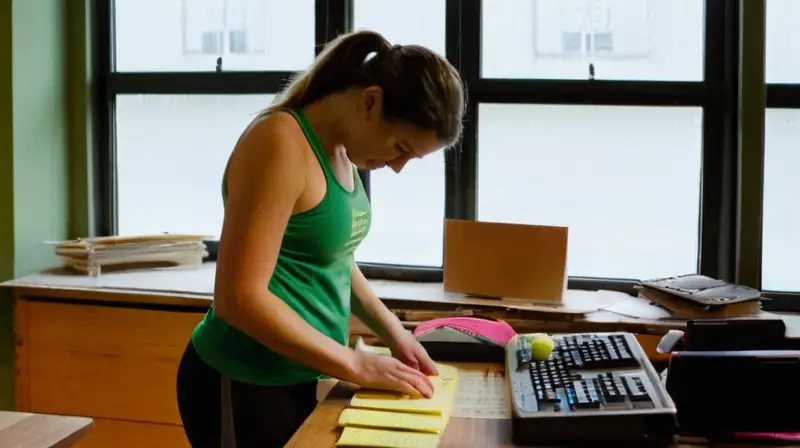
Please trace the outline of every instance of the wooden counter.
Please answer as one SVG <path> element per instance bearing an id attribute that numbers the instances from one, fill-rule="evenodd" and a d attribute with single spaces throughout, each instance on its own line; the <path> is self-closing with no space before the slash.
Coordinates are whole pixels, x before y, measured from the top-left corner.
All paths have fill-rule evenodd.
<path id="1" fill-rule="evenodd" d="M 79 448 L 159 446 L 165 448 L 189 446 L 182 430 L 175 397 L 175 376 L 179 360 L 192 331 L 212 302 L 215 265 L 207 264 L 200 268 L 108 274 L 95 278 L 50 272 L 21 278 L 2 285 L 13 289 L 15 301 L 15 327 L 17 342 L 17 402 L 19 411 L 52 414 L 87 416 L 95 420 L 95 428 L 89 436 L 78 444 Z M 441 284 L 424 284 L 376 281 L 373 286 L 377 294 L 411 328 L 418 322 L 441 316 L 471 316 L 504 319 L 519 331 L 563 332 L 621 330 L 637 333 L 643 346 L 651 355 L 661 334 L 682 324 L 651 319 L 639 319 L 623 316 L 637 313 L 645 315 L 651 311 L 627 296 L 611 292 L 570 291 L 565 300 L 565 309 L 553 309 L 524 303 L 471 298 L 443 292 Z M 782 315 L 795 335 L 800 333 L 800 316 Z M 371 335 L 368 329 L 354 319 L 350 336 Z"/>
<path id="2" fill-rule="evenodd" d="M 91 418 L 79 417 L 35 414 L 16 412 L 0 412 L 0 448 L 64 448 L 72 446 L 91 430 L 92 422 Z"/>

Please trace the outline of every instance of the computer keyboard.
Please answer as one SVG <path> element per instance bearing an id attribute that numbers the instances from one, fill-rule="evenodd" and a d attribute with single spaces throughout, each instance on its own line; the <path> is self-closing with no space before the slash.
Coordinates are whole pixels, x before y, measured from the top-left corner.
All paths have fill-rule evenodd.
<path id="1" fill-rule="evenodd" d="M 532 361 L 529 336 L 522 334 L 511 340 L 506 349 L 506 373 L 511 407 L 513 440 L 515 444 L 526 445 L 591 443 L 594 447 L 600 443 L 644 443 L 648 445 L 673 444 L 677 433 L 676 410 L 658 375 L 633 334 L 621 333 L 567 334 L 553 336 L 554 349 L 549 359 L 542 361 Z"/>

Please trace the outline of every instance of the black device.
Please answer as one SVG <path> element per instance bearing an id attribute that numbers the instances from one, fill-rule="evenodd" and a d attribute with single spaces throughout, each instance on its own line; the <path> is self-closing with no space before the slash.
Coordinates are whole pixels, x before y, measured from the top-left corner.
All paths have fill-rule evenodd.
<path id="1" fill-rule="evenodd" d="M 578 444 L 622 446 L 633 444 L 646 444 L 650 446 L 668 446 L 675 443 L 677 431 L 676 408 L 663 386 L 658 375 L 635 337 L 629 333 L 609 333 L 566 334 L 554 336 L 554 349 L 548 360 L 536 361 L 531 358 L 530 341 L 527 335 L 517 335 L 507 346 L 505 363 L 512 418 L 512 435 L 514 443 L 520 445 L 561 445 Z"/>
<path id="2" fill-rule="evenodd" d="M 678 410 L 678 419 L 681 435 L 701 437 L 717 440 L 731 440 L 736 438 L 737 433 L 777 433 L 800 432 L 800 420 L 791 410 L 795 403 L 800 402 L 800 351 L 689 351 L 674 353 L 671 358 L 666 383 L 666 387 Z"/>
<path id="3" fill-rule="evenodd" d="M 725 351 L 748 350 L 784 350 L 794 348 L 800 350 L 800 342 L 785 338 L 786 328 L 783 319 L 698 319 L 687 322 L 684 351 Z"/>
<path id="4" fill-rule="evenodd" d="M 446 326 L 441 326 L 416 337 L 432 359 L 437 361 L 452 362 L 485 362 L 502 363 L 505 358 L 505 347 L 479 336 L 474 335 Z"/>
<path id="5" fill-rule="evenodd" d="M 441 341 L 420 342 L 431 358 L 436 361 L 449 362 L 485 362 L 498 363 L 503 362 L 505 354 L 505 348 L 476 343 L 456 343 Z"/>

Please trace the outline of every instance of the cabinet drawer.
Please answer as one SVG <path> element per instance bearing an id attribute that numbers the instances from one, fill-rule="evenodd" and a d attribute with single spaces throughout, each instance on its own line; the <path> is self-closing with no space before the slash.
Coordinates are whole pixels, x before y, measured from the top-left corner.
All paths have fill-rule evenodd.
<path id="1" fill-rule="evenodd" d="M 182 427 L 171 425 L 131 422 L 101 419 L 95 419 L 93 429 L 73 448 L 140 448 L 147 447 L 170 448 L 190 448 Z"/>
<path id="2" fill-rule="evenodd" d="M 18 334 L 21 365 L 19 374 L 28 376 L 18 380 L 26 386 L 30 411 L 35 412 L 87 416 L 99 418 L 158 423 L 180 424 L 175 389 L 177 366 L 193 329 L 202 318 L 203 313 L 145 310 L 110 306 L 54 303 L 30 301 L 26 303 L 27 326 Z"/>

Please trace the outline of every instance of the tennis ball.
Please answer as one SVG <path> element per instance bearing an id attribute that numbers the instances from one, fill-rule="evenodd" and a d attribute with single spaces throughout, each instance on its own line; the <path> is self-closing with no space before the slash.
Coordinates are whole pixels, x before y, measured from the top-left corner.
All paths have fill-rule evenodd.
<path id="1" fill-rule="evenodd" d="M 548 359 L 553 351 L 554 343 L 552 339 L 548 334 L 542 333 L 538 333 L 527 336 L 530 342 L 532 360 L 541 361 Z"/>

